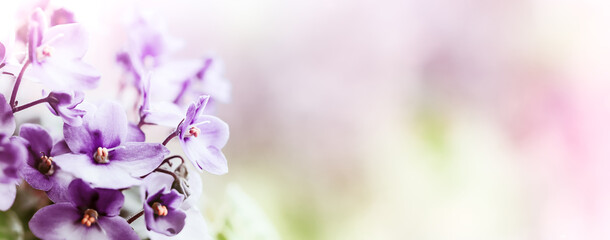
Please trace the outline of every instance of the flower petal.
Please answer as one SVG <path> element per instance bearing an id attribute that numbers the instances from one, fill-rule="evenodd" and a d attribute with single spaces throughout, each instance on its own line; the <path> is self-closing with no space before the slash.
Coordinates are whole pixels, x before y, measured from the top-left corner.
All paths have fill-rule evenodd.
<path id="1" fill-rule="evenodd" d="M 143 131 L 136 125 L 131 123 L 129 123 L 128 134 L 127 132 L 126 142 L 144 142 L 145 140 L 145 135 Z"/>
<path id="2" fill-rule="evenodd" d="M 174 235 L 178 233 L 184 228 L 186 215 L 183 211 L 174 209 L 168 209 L 168 214 L 165 216 L 161 216 L 155 215 L 152 208 L 147 204 L 145 204 L 144 208 L 146 225 L 148 230 L 151 230 L 165 235 L 170 236 Z"/>
<path id="3" fill-rule="evenodd" d="M 86 126 L 82 125 L 83 126 L 72 126 L 68 124 L 64 124 L 63 129 L 66 144 L 73 153 L 89 154 L 93 152 L 96 146 L 94 144 L 93 134 L 90 134 Z M 89 115 L 85 118 L 90 117 Z"/>
<path id="4" fill-rule="evenodd" d="M 213 174 L 221 175 L 228 172 L 228 166 L 227 161 L 223 153 L 217 148 L 213 146 L 205 147 L 202 141 L 195 138 L 188 138 L 186 142 L 180 142 L 187 156 L 199 170 L 205 170 Z"/>
<path id="5" fill-rule="evenodd" d="M 69 59 L 79 59 L 84 56 L 88 48 L 88 37 L 84 27 L 80 24 L 75 23 L 71 24 L 64 24 L 51 27 L 45 32 L 42 40 L 42 44 L 48 44 L 56 49 L 55 50 L 52 57 L 57 57 Z"/>
<path id="6" fill-rule="evenodd" d="M 56 156 L 67 153 L 70 153 L 70 149 L 67 144 L 65 140 L 61 140 L 54 144 L 54 145 L 51 151 L 51 156 Z"/>
<path id="7" fill-rule="evenodd" d="M 86 113 L 86 111 L 76 108 L 77 105 L 83 102 L 84 98 L 84 93 L 81 91 L 75 91 L 74 94 L 69 93 L 65 92 L 52 92 L 48 95 L 58 101 L 50 101 L 47 105 L 50 110 L 54 115 L 62 117 L 63 121 L 68 124 L 74 126 L 79 126 L 83 123 L 82 118 Z"/>
<path id="8" fill-rule="evenodd" d="M 0 211 L 5 211 L 9 209 L 12 205 L 15 199 L 16 195 L 16 185 L 13 183 L 1 184 L 0 182 L 0 197 L 1 195 L 0 199 Z"/>
<path id="9" fill-rule="evenodd" d="M 50 156 L 51 149 L 53 145 L 53 142 L 51 137 L 46 130 L 39 125 L 27 123 L 21 125 L 19 132 L 19 136 L 25 139 L 29 142 L 29 148 L 36 156 L 41 157 L 40 155 L 43 154 L 47 156 Z"/>
<path id="10" fill-rule="evenodd" d="M 109 152 L 110 165 L 116 166 L 118 168 L 123 169 L 128 172 L 133 176 L 138 177 L 149 173 L 160 165 L 165 156 L 169 154 L 169 150 L 161 144 L 157 143 L 144 143 L 132 142 L 130 143 L 126 143 L 116 149 Z"/>
<path id="11" fill-rule="evenodd" d="M 185 220 L 185 225 L 183 229 L 176 236 L 170 237 L 154 232 L 148 232 L 149 236 L 152 240 L 160 240 L 183 239 L 193 239 L 208 240 L 212 240 L 211 236 L 210 236 L 206 222 L 200 212 L 195 206 L 185 212 L 187 216 Z"/>
<path id="12" fill-rule="evenodd" d="M 106 239 L 104 231 L 96 225 L 88 227 L 80 223 L 80 219 L 83 217 L 80 211 L 69 203 L 59 203 L 47 206 L 37 211 L 31 219 L 29 223 L 30 229 L 35 236 L 44 239 Z"/>
<path id="13" fill-rule="evenodd" d="M 76 206 L 82 210 L 90 208 L 96 210 L 100 215 L 109 216 L 117 216 L 124 202 L 124 196 L 120 191 L 112 189 L 94 188 L 80 179 L 76 179 L 70 183 L 68 189 L 70 196 L 71 202 Z"/>
<path id="14" fill-rule="evenodd" d="M 228 167 L 226 158 L 220 149 L 225 145 L 228 140 L 229 134 L 229 129 L 227 124 L 216 117 L 204 115 L 197 118 L 197 122 L 201 122 L 201 124 L 195 126 L 201 130 L 200 136 L 196 137 L 193 136 L 189 137 L 182 133 L 181 140 L 180 142 L 187 156 L 200 170 L 202 169 L 214 174 L 224 174 L 228 172 Z"/>
<path id="15" fill-rule="evenodd" d="M 7 136 L 9 136 L 13 135 L 16 125 L 13 115 L 12 109 L 6 100 L 3 94 L 0 94 L 0 135 L 3 134 Z"/>
<path id="16" fill-rule="evenodd" d="M 152 172 L 143 179 L 143 183 L 141 188 L 142 198 L 145 199 L 149 197 L 150 195 L 155 194 L 159 192 L 164 192 L 169 191 L 174 180 L 172 176 L 164 173 L 156 172 Z"/>
<path id="17" fill-rule="evenodd" d="M 98 219 L 99 224 L 105 231 L 107 235 L 108 239 L 115 240 L 138 240 L 140 239 L 136 233 L 127 222 L 126 220 L 118 216 L 112 217 L 102 217 Z"/>
<path id="18" fill-rule="evenodd" d="M 121 105 L 115 102 L 106 102 L 101 104 L 91 119 L 87 123 L 90 134 L 94 134 L 95 143 L 96 147 L 101 147 L 112 148 L 118 146 L 126 139 L 128 128 L 128 122 L 126 114 Z"/>
<path id="19" fill-rule="evenodd" d="M 69 202 L 70 200 L 68 188 L 69 184 L 74 180 L 74 177 L 70 174 L 60 169 L 55 172 L 53 176 L 54 184 L 52 188 L 46 192 L 50 200 L 56 203 L 63 202 Z"/>
<path id="20" fill-rule="evenodd" d="M 83 180 L 91 183 L 97 187 L 116 189 L 125 188 L 140 184 L 140 180 L 131 176 L 128 172 L 112 164 L 98 164 L 93 161 L 91 157 L 80 154 L 64 154 L 54 158 L 56 163 L 64 170 Z"/>
<path id="21" fill-rule="evenodd" d="M 56 58 L 49 58 L 40 64 L 32 64 L 28 71 L 51 91 L 85 90 L 96 88 L 101 77 L 100 73 L 90 65 L 79 60 L 75 60 Z"/>
<path id="22" fill-rule="evenodd" d="M 38 189 L 43 191 L 47 191 L 49 190 L 53 187 L 54 183 L 50 178 L 50 177 L 43 174 L 37 169 L 29 165 L 25 165 L 21 170 L 21 173 L 26 182 L 32 186 L 33 188 Z"/>
<path id="23" fill-rule="evenodd" d="M 227 123 L 220 119 L 214 116 L 206 115 L 202 115 L 196 119 L 196 123 L 198 123 L 194 126 L 200 129 L 200 137 L 207 143 L 206 145 L 214 146 L 220 149 L 225 146 L 228 141 L 229 137 L 229 127 Z"/>

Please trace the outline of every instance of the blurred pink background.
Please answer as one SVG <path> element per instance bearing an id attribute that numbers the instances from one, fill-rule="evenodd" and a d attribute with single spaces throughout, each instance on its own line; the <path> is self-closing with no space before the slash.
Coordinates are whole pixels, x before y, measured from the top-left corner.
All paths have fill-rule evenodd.
<path id="1" fill-rule="evenodd" d="M 232 103 L 220 105 L 218 115 L 231 125 L 231 138 L 224 151 L 229 161 L 230 173 L 221 177 L 203 174 L 208 220 L 214 225 L 214 207 L 223 202 L 222 196 L 229 183 L 236 183 L 259 205 L 283 239 L 610 239 L 610 99 L 610 2 L 587 0 L 450 1 L 442 0 L 370 1 L 366 0 L 298 1 L 265 0 L 261 1 L 86 1 L 52 1 L 74 11 L 76 19 L 90 28 L 91 46 L 86 59 L 104 73 L 100 88 L 87 94 L 100 101 L 116 91 L 121 69 L 113 60 L 125 40 L 125 24 L 136 11 L 149 10 L 166 22 L 170 33 L 185 42 L 179 56 L 196 58 L 208 53 L 221 58 L 225 66 L 225 75 L 233 85 Z"/>

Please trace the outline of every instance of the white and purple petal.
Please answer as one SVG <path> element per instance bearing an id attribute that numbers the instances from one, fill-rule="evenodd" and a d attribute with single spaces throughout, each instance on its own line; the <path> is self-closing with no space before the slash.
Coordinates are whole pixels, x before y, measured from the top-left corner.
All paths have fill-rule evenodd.
<path id="1" fill-rule="evenodd" d="M 222 147 L 227 143 L 229 135 L 229 127 L 225 122 L 216 117 L 203 115 L 197 118 L 197 120 L 200 124 L 193 126 L 200 129 L 199 136 L 188 136 L 186 133 L 182 132 L 180 138 L 180 143 L 184 150 L 187 156 L 199 170 L 205 170 L 214 174 L 224 174 L 228 172 L 228 166 L 227 161 L 224 155 L 221 151 Z"/>
<path id="2" fill-rule="evenodd" d="M 63 170 L 68 172 L 75 176 L 93 184 L 94 186 L 98 187 L 116 189 L 127 188 L 142 183 L 139 179 L 134 177 L 128 172 L 117 165 L 111 164 L 99 164 L 94 161 L 91 156 L 80 154 L 64 154 L 54 158 L 55 161 Z"/>
<path id="3" fill-rule="evenodd" d="M 126 143 L 119 147 L 109 152 L 109 161 L 108 165 L 112 165 L 117 168 L 123 169 L 131 174 L 132 176 L 137 177 L 145 175 L 149 173 L 160 165 L 165 156 L 169 154 L 169 150 L 161 144 L 157 143 L 150 143 L 132 142 L 130 143 Z"/>

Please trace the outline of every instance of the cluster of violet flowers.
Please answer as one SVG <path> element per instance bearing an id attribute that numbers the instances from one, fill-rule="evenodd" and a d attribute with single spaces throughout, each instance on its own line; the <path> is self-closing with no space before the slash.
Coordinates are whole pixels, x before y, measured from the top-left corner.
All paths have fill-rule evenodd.
<path id="1" fill-rule="evenodd" d="M 218 174 L 228 173 L 227 161 L 221 150 L 228 140 L 229 130 L 227 123 L 212 115 L 217 102 L 227 102 L 230 95 L 230 85 L 221 76 L 222 64 L 213 58 L 187 60 L 175 59 L 172 55 L 180 42 L 170 38 L 163 27 L 142 15 L 129 28 L 128 40 L 117 56 L 117 63 L 125 70 L 120 89 L 134 88 L 138 95 L 135 105 L 139 121 L 130 122 L 121 104 L 109 100 L 96 105 L 86 102 L 84 91 L 96 88 L 102 75 L 93 67 L 82 60 L 88 48 L 88 38 L 82 25 L 74 21 L 74 14 L 64 9 L 58 9 L 48 16 L 38 7 L 31 15 L 27 24 L 27 36 L 10 40 L 25 42 L 27 53 L 20 57 L 13 44 L 0 42 L 0 73 L 15 80 L 10 96 L 0 95 L 0 205 L 0 211 L 7 211 L 14 203 L 18 185 L 26 183 L 33 188 L 44 192 L 53 203 L 37 210 L 28 223 L 30 231 L 37 237 L 44 239 L 141 239 L 131 224 L 143 216 L 149 238 L 175 236 L 183 231 L 187 221 L 202 219 L 196 203 L 202 190 L 198 174 L 189 174 L 184 158 L 179 155 L 173 155 L 165 145 L 175 138 L 196 170 Z M 63 119 L 63 138 L 55 140 L 42 125 L 30 123 L 16 124 L 15 116 L 39 104 L 46 105 L 51 114 Z M 18 101 L 21 82 L 26 79 L 43 85 L 42 98 L 24 104 Z M 124 190 L 140 189 L 141 211 L 128 217 L 119 216 L 125 201 Z M 172 130 L 163 142 L 145 142 L 147 136 L 142 129 L 147 125 L 169 126 Z"/>

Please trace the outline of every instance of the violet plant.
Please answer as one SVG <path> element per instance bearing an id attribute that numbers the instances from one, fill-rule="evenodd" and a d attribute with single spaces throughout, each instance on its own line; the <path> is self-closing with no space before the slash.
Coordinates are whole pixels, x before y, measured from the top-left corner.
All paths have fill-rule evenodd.
<path id="1" fill-rule="evenodd" d="M 46 9 L 36 8 L 29 17 L 24 49 L 15 49 L 19 45 L 0 42 L 0 73 L 15 80 L 12 89 L 3 89 L 11 95 L 0 95 L 0 211 L 24 212 L 27 223 L 24 235 L 46 239 L 165 239 L 175 237 L 195 236 L 199 239 L 209 239 L 203 219 L 196 203 L 201 193 L 201 185 L 198 173 L 190 174 L 187 164 L 191 162 L 195 169 L 215 174 L 225 174 L 228 170 L 227 160 L 221 150 L 229 139 L 229 126 L 213 114 L 218 102 L 228 102 L 230 94 L 230 85 L 221 75 L 222 66 L 218 60 L 208 57 L 192 60 L 175 59 L 172 54 L 176 49 L 176 43 L 159 24 L 153 23 L 150 18 L 140 17 L 128 29 L 129 34 L 123 49 L 117 53 L 116 61 L 125 71 L 125 77 L 121 81 L 120 92 L 132 87 L 138 94 L 137 102 L 125 106 L 136 106 L 139 122 L 129 122 L 127 113 L 120 103 L 110 100 L 95 105 L 88 102 L 83 90 L 95 89 L 104 76 L 91 65 L 83 61 L 88 45 L 86 30 L 78 22 L 75 14 L 65 9 Z M 41 104 L 46 105 L 50 112 L 39 113 L 60 118 L 63 122 L 62 137 L 54 139 L 47 128 L 35 123 L 17 123 L 14 117 Z M 21 103 L 20 88 L 24 79 L 41 83 L 42 98 L 26 103 Z M 147 142 L 146 125 L 170 126 L 167 137 L 161 142 Z M 139 191 L 141 207 L 135 211 L 124 206 L 126 191 Z M 171 152 L 166 146 L 173 139 L 178 141 L 189 161 Z M 36 203 L 27 205 L 14 201 L 18 196 Z M 144 231 L 137 231 L 139 222 L 145 225 Z M 32 211 L 23 211 L 24 206 L 29 207 Z M 22 51 L 26 55 L 13 54 Z"/>

